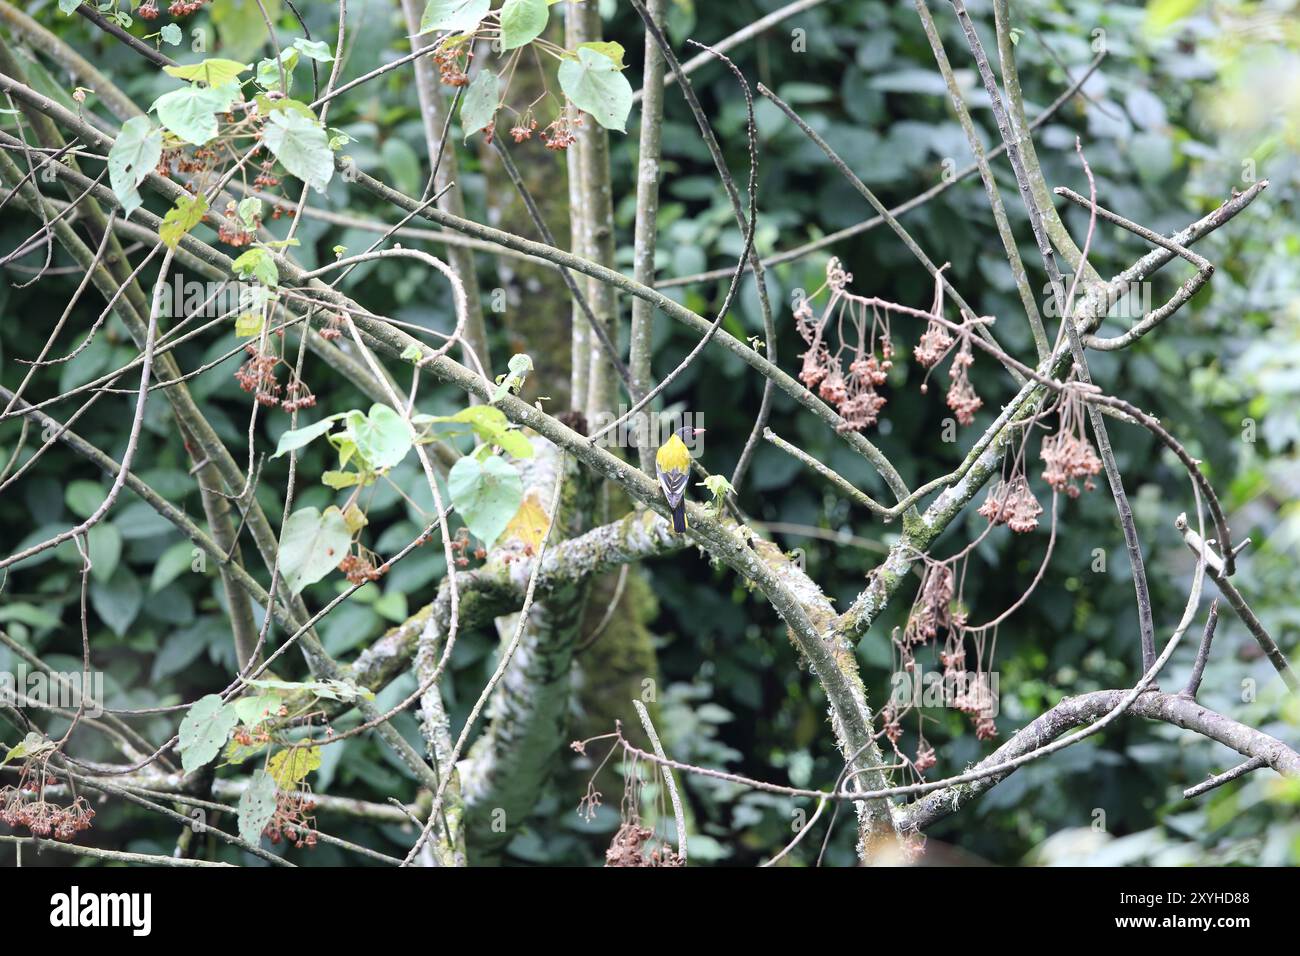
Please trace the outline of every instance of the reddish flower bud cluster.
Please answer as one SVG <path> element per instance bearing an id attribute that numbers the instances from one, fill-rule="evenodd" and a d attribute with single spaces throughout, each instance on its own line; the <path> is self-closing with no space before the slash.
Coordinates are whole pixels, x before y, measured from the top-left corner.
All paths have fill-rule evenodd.
<path id="1" fill-rule="evenodd" d="M 225 216 L 220 219 L 218 233 L 219 241 L 237 247 L 245 246 L 252 242 L 255 237 L 255 230 L 246 229 L 238 218 L 236 203 L 232 200 L 227 205 Z M 257 215 L 254 219 L 254 229 L 261 224 L 261 217 Z"/>
<path id="2" fill-rule="evenodd" d="M 582 115 L 576 115 L 571 118 L 566 111 L 562 113 L 540 133 L 540 138 L 548 150 L 557 151 L 564 151 L 577 140 L 575 130 L 583 125 Z"/>
<path id="3" fill-rule="evenodd" d="M 145 0 L 138 9 L 137 14 L 143 19 L 150 22 L 159 16 L 159 11 L 156 5 L 156 0 Z"/>
<path id="4" fill-rule="evenodd" d="M 34 779 L 19 787 L 10 786 L 0 789 L 0 821 L 13 828 L 24 827 L 35 837 L 55 839 L 66 842 L 73 840 L 81 832 L 91 827 L 95 812 L 83 797 L 78 797 L 66 808 L 34 796 L 41 789 Z"/>
<path id="5" fill-rule="evenodd" d="M 316 804 L 309 793 L 280 790 L 277 794 L 276 809 L 271 821 L 263 831 L 274 845 L 284 840 L 298 848 L 313 848 L 317 843 L 314 812 Z"/>
<path id="6" fill-rule="evenodd" d="M 254 179 L 254 186 L 258 188 L 272 188 L 280 185 L 280 179 L 271 173 L 274 163 L 274 159 L 268 158 L 261 163 L 259 175 Z"/>
<path id="7" fill-rule="evenodd" d="M 802 296 L 795 302 L 793 312 L 797 331 L 809 347 L 801 355 L 800 382 L 836 408 L 844 421 L 838 426 L 841 431 L 860 430 L 876 423 L 887 400 L 877 389 L 886 384 L 895 357 L 888 316 L 900 311 L 912 316 L 931 316 L 913 354 L 919 366 L 929 369 L 939 364 L 960 338 L 961 345 L 948 372 L 951 382 L 946 401 L 962 425 L 970 425 L 982 403 L 967 374 L 974 362 L 969 333 L 963 326 L 955 337 L 941 318 L 943 308 L 942 283 L 937 281 L 934 305 L 925 313 L 881 300 L 854 295 L 848 288 L 853 278 L 833 256 L 827 263 L 827 281 L 810 296 Z M 818 316 L 810 301 L 828 288 L 831 294 L 826 308 Z M 827 328 L 835 328 L 840 342 L 832 351 Z M 848 350 L 848 375 L 844 373 L 842 355 Z M 920 391 L 928 391 L 923 381 Z"/>
<path id="8" fill-rule="evenodd" d="M 187 16 L 197 11 L 203 6 L 204 0 L 173 0 L 168 9 L 169 15 L 173 17 Z"/>
<path id="9" fill-rule="evenodd" d="M 338 564 L 338 570 L 344 573 L 351 584 L 358 585 L 377 580 L 385 573 L 380 567 L 376 567 L 368 555 L 354 555 L 350 554 Z"/>
<path id="10" fill-rule="evenodd" d="M 277 367 L 283 361 L 277 356 L 260 352 L 255 344 L 251 342 L 245 345 L 245 352 L 251 357 L 233 374 L 242 389 L 253 394 L 258 404 L 268 407 L 280 407 L 290 412 L 314 406 L 317 400 L 305 383 L 294 374 L 286 389 L 276 378 Z"/>
<path id="11" fill-rule="evenodd" d="M 531 138 L 532 134 L 538 127 L 537 119 L 530 117 L 526 117 L 510 129 L 510 134 L 516 143 L 523 142 Z"/>
<path id="12" fill-rule="evenodd" d="M 434 54 L 434 61 L 438 68 L 441 83 L 454 87 L 462 87 L 469 84 L 468 68 L 474 55 L 469 44 L 453 43 L 439 48 Z"/>

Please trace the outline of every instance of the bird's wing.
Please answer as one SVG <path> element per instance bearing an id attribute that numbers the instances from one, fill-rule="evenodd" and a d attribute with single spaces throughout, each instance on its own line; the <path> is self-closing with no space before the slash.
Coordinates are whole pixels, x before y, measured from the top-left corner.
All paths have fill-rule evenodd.
<path id="1" fill-rule="evenodd" d="M 666 499 L 670 507 L 676 507 L 681 500 L 688 480 L 688 472 L 674 469 L 665 470 L 662 466 L 656 463 L 658 477 Z"/>

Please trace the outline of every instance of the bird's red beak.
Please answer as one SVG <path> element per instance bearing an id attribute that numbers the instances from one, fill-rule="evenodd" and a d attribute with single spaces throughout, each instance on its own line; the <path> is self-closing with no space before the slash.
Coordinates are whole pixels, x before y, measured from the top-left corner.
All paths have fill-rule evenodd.
<path id="1" fill-rule="evenodd" d="M 704 428 L 694 428 L 694 436 L 698 436 L 704 433 L 707 430 Z"/>

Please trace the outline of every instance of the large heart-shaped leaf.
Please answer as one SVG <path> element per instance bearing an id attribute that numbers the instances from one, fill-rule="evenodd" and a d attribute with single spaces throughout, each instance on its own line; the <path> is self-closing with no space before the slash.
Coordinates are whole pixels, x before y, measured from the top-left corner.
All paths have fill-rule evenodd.
<path id="1" fill-rule="evenodd" d="M 231 83 L 221 86 L 211 87 L 187 86 L 160 96 L 150 107 L 150 111 L 155 112 L 164 126 L 184 141 L 196 145 L 203 145 L 216 136 L 218 131 L 217 114 L 227 112 L 239 93 L 237 84 Z"/>
<path id="2" fill-rule="evenodd" d="M 327 508 L 323 514 L 311 506 L 297 511 L 286 521 L 281 538 L 279 561 L 285 582 L 293 593 L 297 593 L 307 586 L 320 580 L 341 562 L 348 552 L 352 537 L 342 513 L 337 507 Z"/>
<path id="3" fill-rule="evenodd" d="M 189 773 L 205 765 L 215 758 L 238 722 L 238 715 L 233 707 L 225 705 L 219 694 L 209 694 L 195 702 L 190 708 L 180 726 L 179 743 L 183 771 Z"/>
<path id="4" fill-rule="evenodd" d="M 545 0 L 505 0 L 500 15 L 500 38 L 502 50 L 506 51 L 520 47 L 530 42 L 542 33 L 547 25 L 548 13 L 548 5 Z"/>
<path id="5" fill-rule="evenodd" d="M 125 121 L 108 155 L 108 166 L 112 190 L 123 206 L 124 216 L 129 217 L 131 213 L 141 205 L 141 197 L 136 188 L 156 166 L 161 158 L 163 133 L 147 116 L 135 116 Z"/>
<path id="6" fill-rule="evenodd" d="M 277 790 L 274 778 L 265 771 L 260 769 L 254 772 L 245 791 L 241 795 L 238 804 L 238 816 L 239 832 L 242 839 L 255 846 L 259 845 L 263 831 L 274 817 L 276 806 Z"/>
<path id="7" fill-rule="evenodd" d="M 490 10 L 491 0 L 430 0 L 422 15 L 419 34 L 446 30 L 460 32 L 473 30 Z"/>
<path id="8" fill-rule="evenodd" d="M 605 128 L 624 131 L 633 101 L 633 92 L 630 84 L 612 58 L 589 47 L 580 47 L 574 59 L 565 59 L 559 68 L 558 77 L 561 89 L 576 107 L 590 114 Z"/>
<path id="9" fill-rule="evenodd" d="M 236 80 L 241 74 L 251 68 L 251 65 L 228 59 L 215 58 L 205 60 L 197 64 L 182 66 L 164 66 L 163 71 L 170 75 L 188 81 L 199 81 L 211 87 L 218 87 Z"/>
<path id="10" fill-rule="evenodd" d="M 387 405 L 375 404 L 371 408 L 368 416 L 353 427 L 353 436 L 358 452 L 374 470 L 378 470 L 392 467 L 401 462 L 411 447 L 413 441 L 410 429 L 397 412 Z"/>
<path id="11" fill-rule="evenodd" d="M 471 532 L 489 547 L 495 542 L 517 512 L 523 499 L 522 481 L 514 468 L 500 457 L 493 456 L 480 463 L 475 457 L 465 457 L 458 460 L 449 473 L 448 487 L 455 509 L 465 522 Z"/>
<path id="12" fill-rule="evenodd" d="M 272 112 L 264 129 L 263 140 L 267 147 L 290 173 L 319 192 L 323 192 L 334 172 L 334 158 L 325 129 L 317 122 L 294 110 Z"/>
<path id="13" fill-rule="evenodd" d="M 477 75 L 466 90 L 461 104 L 460 119 L 465 139 L 474 133 L 487 128 L 493 121 L 500 103 L 499 78 L 491 70 L 484 68 Z"/>

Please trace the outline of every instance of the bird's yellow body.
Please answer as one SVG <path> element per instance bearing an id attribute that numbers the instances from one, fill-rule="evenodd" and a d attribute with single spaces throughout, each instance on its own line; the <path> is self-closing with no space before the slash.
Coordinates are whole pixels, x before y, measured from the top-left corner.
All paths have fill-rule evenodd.
<path id="1" fill-rule="evenodd" d="M 678 533 L 685 532 L 687 525 L 685 513 L 684 493 L 690 471 L 691 455 L 687 446 L 680 436 L 683 430 L 697 435 L 703 429 L 679 429 L 658 450 L 656 456 L 656 470 L 666 501 L 673 510 L 673 530 Z"/>

